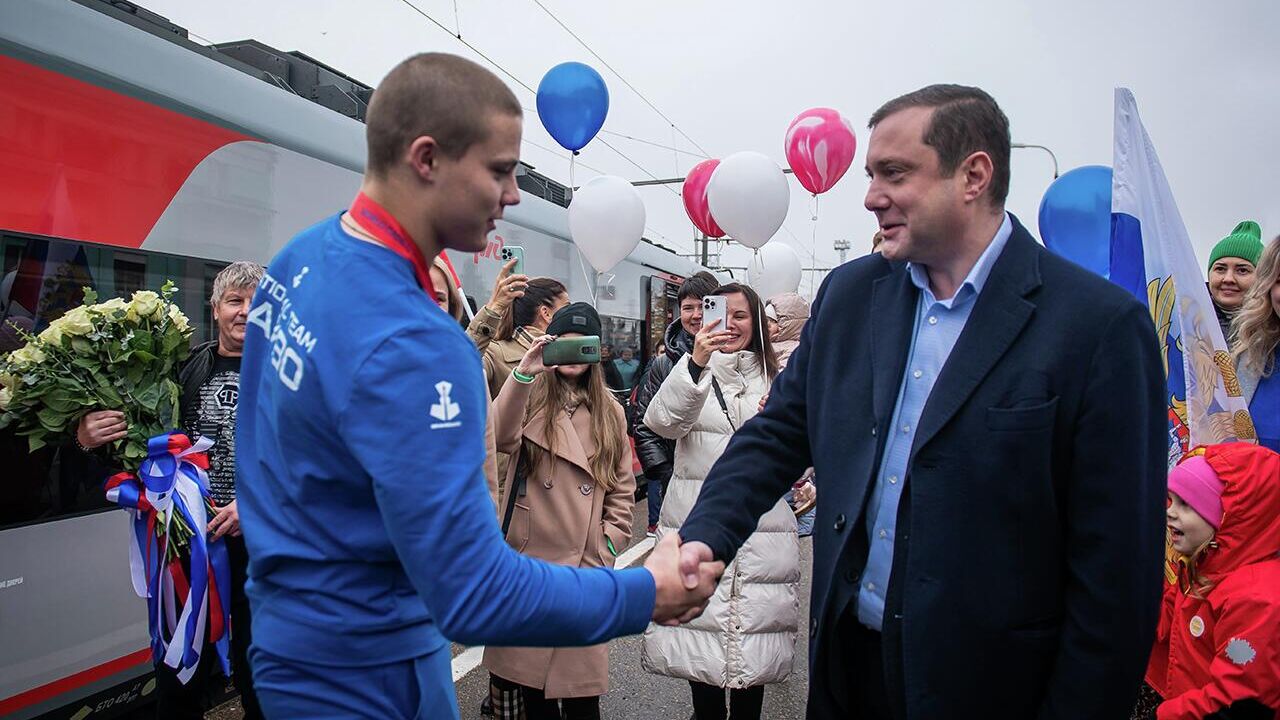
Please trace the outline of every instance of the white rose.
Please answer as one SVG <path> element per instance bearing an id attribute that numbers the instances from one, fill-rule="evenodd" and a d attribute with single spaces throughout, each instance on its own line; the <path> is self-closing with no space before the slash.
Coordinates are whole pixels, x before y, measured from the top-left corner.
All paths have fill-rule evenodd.
<path id="1" fill-rule="evenodd" d="M 94 306 L 95 309 L 104 314 L 109 314 L 117 310 L 127 310 L 129 304 L 122 298 L 116 297 Z"/>
<path id="2" fill-rule="evenodd" d="M 12 398 L 12 393 L 10 389 L 6 387 L 0 387 L 0 410 L 6 410 L 10 403 Z"/>
<path id="3" fill-rule="evenodd" d="M 18 376 L 6 374 L 0 374 L 0 387 L 7 389 L 11 391 L 16 388 L 20 379 Z"/>
<path id="4" fill-rule="evenodd" d="M 163 305 L 158 294 L 148 290 L 141 290 L 134 293 L 129 304 L 129 311 L 130 319 L 137 317 L 148 319 L 156 318 L 162 310 Z"/>
<path id="5" fill-rule="evenodd" d="M 12 352 L 9 357 L 12 362 L 21 366 L 28 366 L 41 363 L 46 359 L 44 352 L 38 347 L 32 344 L 29 344 Z"/>
<path id="6" fill-rule="evenodd" d="M 187 318 L 183 312 L 179 309 L 177 305 L 170 305 L 168 309 L 168 315 L 174 326 L 178 328 L 182 332 L 186 332 L 190 326 Z"/>
<path id="7" fill-rule="evenodd" d="M 38 334 L 40 340 L 51 345 L 60 345 L 63 334 L 62 321 L 61 319 L 53 321 L 45 330 Z"/>
<path id="8" fill-rule="evenodd" d="M 94 328 L 88 308 L 81 305 L 69 311 L 51 325 L 59 326 L 62 334 L 73 337 L 83 336 L 92 332 Z"/>

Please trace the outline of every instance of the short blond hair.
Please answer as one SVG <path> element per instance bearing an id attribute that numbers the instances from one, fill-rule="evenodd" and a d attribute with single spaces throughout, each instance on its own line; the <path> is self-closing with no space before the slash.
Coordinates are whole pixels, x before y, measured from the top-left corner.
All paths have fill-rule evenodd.
<path id="1" fill-rule="evenodd" d="M 247 261 L 236 261 L 223 268 L 215 277 L 210 300 L 211 304 L 218 304 L 227 290 L 236 289 L 255 288 L 263 278 L 264 268 L 259 264 Z"/>

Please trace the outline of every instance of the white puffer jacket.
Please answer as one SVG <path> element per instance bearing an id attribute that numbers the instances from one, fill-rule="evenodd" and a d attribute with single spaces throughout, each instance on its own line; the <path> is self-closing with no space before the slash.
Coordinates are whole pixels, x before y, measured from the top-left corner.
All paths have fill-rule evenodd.
<path id="1" fill-rule="evenodd" d="M 799 621 L 799 547 L 795 518 L 785 502 L 780 501 L 761 518 L 757 528 L 730 563 L 705 613 L 691 623 L 674 628 L 650 624 L 643 638 L 642 665 L 648 672 L 729 688 L 743 688 L 784 681 L 792 671 Z M 709 470 L 724 451 L 733 432 L 755 414 L 767 387 L 764 371 L 755 353 L 745 351 L 729 354 L 715 353 L 696 384 L 688 369 L 689 354 L 677 363 L 648 407 L 643 422 L 659 435 L 677 440 L 673 472 L 661 509 L 658 536 L 677 531 L 694 505 Z M 726 417 L 711 386 L 713 376 L 721 388 L 732 423 Z"/>

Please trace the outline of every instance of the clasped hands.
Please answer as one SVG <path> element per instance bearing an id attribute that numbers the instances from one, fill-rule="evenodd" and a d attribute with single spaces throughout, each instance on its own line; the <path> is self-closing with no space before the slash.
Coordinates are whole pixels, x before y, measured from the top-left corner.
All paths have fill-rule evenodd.
<path id="1" fill-rule="evenodd" d="M 656 588 L 655 605 L 652 618 L 658 624 L 672 626 L 688 622 L 701 615 L 715 591 L 726 566 L 724 562 L 716 561 L 709 546 L 699 541 L 683 542 L 677 533 L 667 533 L 656 545 L 643 566 L 654 576 Z"/>

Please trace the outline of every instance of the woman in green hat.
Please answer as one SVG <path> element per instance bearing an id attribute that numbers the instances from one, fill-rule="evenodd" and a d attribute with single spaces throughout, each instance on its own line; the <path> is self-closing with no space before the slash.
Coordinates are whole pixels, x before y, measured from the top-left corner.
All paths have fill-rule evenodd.
<path id="1" fill-rule="evenodd" d="M 1239 223 L 1230 234 L 1215 245 L 1210 255 L 1208 266 L 1208 286 L 1225 340 L 1230 343 L 1230 327 L 1233 316 L 1243 303 L 1246 295 L 1253 285 L 1256 265 L 1262 252 L 1261 229 L 1256 222 L 1247 220 Z"/>

